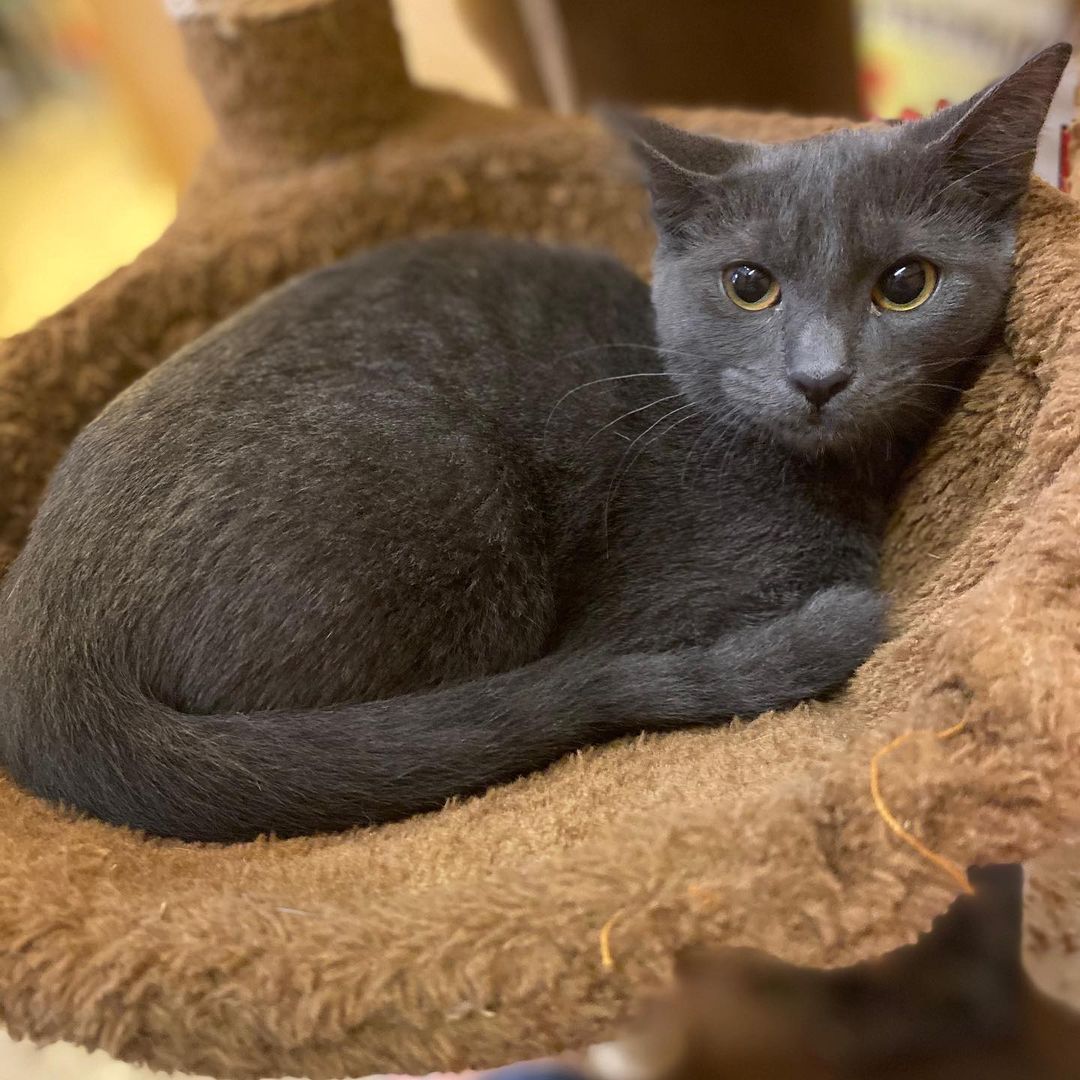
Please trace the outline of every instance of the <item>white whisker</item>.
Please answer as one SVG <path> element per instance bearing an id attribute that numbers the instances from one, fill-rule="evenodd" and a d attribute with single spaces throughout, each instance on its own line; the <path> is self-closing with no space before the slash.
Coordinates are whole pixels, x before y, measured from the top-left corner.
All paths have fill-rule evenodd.
<path id="1" fill-rule="evenodd" d="M 598 436 L 621 421 L 629 417 L 648 410 L 658 404 L 675 399 L 682 395 L 675 393 L 659 398 L 644 405 L 634 408 L 623 413 L 605 424 L 590 436 L 585 445 L 588 445 Z"/>
<path id="2" fill-rule="evenodd" d="M 687 403 L 666 413 L 641 432 L 629 445 L 616 467 L 612 480 L 609 485 L 602 518 L 605 550 L 609 550 L 609 528 L 610 510 L 613 497 L 618 487 L 640 456 L 641 451 L 632 457 L 624 469 L 623 464 L 631 454 L 636 446 L 663 422 L 682 412 L 689 413 L 684 418 L 689 420 L 695 407 L 693 403 Z M 678 425 L 675 424 L 659 434 L 664 435 Z M 651 444 L 647 443 L 642 450 Z"/>

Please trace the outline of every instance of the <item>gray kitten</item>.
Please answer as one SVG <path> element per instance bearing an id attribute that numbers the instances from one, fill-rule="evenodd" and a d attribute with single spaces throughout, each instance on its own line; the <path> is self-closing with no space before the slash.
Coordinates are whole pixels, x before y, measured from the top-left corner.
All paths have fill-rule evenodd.
<path id="1" fill-rule="evenodd" d="M 1001 327 L 1019 204 L 1026 189 L 1037 135 L 1070 49 L 1049 48 L 998 85 L 932 118 L 882 131 L 841 132 L 791 145 L 759 146 L 696 136 L 641 117 L 622 120 L 648 175 L 659 238 L 653 291 L 602 256 L 471 236 L 401 244 L 354 258 L 291 282 L 141 379 L 80 434 L 54 476 L 27 544 L 0 593 L 0 760 L 26 789 L 117 823 L 192 840 L 240 840 L 265 832 L 290 835 L 398 819 L 544 766 L 566 752 L 627 733 L 709 723 L 791 704 L 841 685 L 882 639 L 884 604 L 876 583 L 880 531 L 897 476 Z"/>

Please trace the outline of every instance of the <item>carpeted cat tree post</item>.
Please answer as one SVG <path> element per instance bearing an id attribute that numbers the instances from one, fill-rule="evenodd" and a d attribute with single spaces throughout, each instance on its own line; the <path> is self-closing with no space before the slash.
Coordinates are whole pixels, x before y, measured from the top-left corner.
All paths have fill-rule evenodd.
<path id="1" fill-rule="evenodd" d="M 545 772 L 413 821 L 347 835 L 218 847 L 155 841 L 63 813 L 0 782 L 0 1017 L 13 1034 L 99 1046 L 124 1059 L 236 1078 L 286 1074 L 322 1077 L 499 1063 L 608 1036 L 630 1007 L 667 978 L 673 951 L 692 940 L 753 945 L 798 962 L 834 964 L 885 951 L 927 924 L 957 886 L 888 833 L 868 793 L 869 760 L 900 731 L 964 726 L 952 739 L 914 738 L 882 763 L 882 788 L 898 820 L 959 863 L 1030 857 L 1076 827 L 1080 794 L 1080 210 L 1042 184 L 1033 186 L 1024 223 L 1007 343 L 925 455 L 894 517 L 886 555 L 896 631 L 840 698 L 724 728 L 634 739 L 571 757 Z M 589 121 L 490 109 L 410 86 L 386 0 L 172 0 L 221 135 L 166 234 L 137 260 L 61 312 L 0 348 L 0 540 L 6 565 L 22 542 L 49 471 L 79 427 L 124 386 L 198 333 L 291 274 L 388 238 L 467 226 L 605 247 L 644 269 L 651 242 L 640 193 L 615 162 L 611 143 Z M 718 113 L 683 118 L 709 130 L 779 139 L 824 130 L 830 123 Z"/>

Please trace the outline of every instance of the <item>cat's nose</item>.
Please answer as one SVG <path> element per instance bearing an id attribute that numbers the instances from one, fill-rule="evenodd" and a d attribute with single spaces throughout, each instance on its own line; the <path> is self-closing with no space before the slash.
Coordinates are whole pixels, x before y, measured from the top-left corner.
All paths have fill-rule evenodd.
<path id="1" fill-rule="evenodd" d="M 838 367 L 824 373 L 797 370 L 789 373 L 789 381 L 806 399 L 815 408 L 821 408 L 849 384 L 851 375 Z"/>

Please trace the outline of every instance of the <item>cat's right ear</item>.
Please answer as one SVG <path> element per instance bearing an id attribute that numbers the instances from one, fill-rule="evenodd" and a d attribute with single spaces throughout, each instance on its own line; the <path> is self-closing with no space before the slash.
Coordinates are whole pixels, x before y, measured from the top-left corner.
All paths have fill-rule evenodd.
<path id="1" fill-rule="evenodd" d="M 651 200 L 654 219 L 661 234 L 678 238 L 703 197 L 717 186 L 717 178 L 749 153 L 749 148 L 744 144 L 715 137 L 694 134 L 645 115 L 621 108 L 606 106 L 597 110 L 600 118 L 609 128 L 627 142 L 644 171 Z"/>

